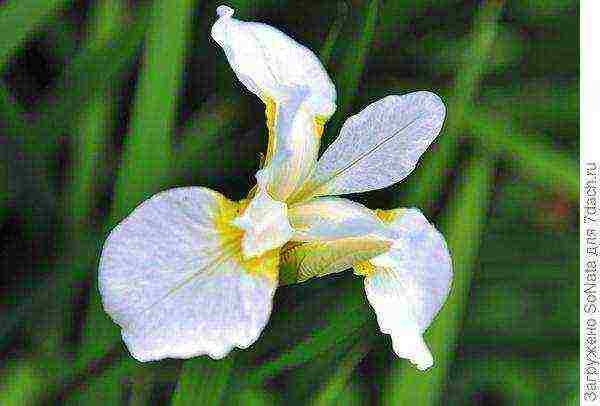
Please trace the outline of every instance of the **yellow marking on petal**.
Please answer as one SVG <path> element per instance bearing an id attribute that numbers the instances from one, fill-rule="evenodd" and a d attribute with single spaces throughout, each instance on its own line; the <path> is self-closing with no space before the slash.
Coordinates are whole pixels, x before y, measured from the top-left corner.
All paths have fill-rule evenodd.
<path id="1" fill-rule="evenodd" d="M 219 200 L 219 214 L 215 224 L 216 231 L 221 236 L 221 240 L 228 242 L 232 240 L 239 239 L 240 249 L 241 251 L 241 239 L 243 236 L 243 231 L 232 224 L 233 219 L 240 215 L 241 210 L 246 208 L 239 202 L 234 202 L 227 199 Z"/>
<path id="2" fill-rule="evenodd" d="M 378 218 L 384 222 L 385 223 L 390 223 L 396 219 L 406 211 L 406 209 L 402 208 L 398 208 L 400 209 L 384 210 L 378 209 L 374 210 L 374 211 Z"/>
<path id="3" fill-rule="evenodd" d="M 358 275 L 362 275 L 366 277 L 370 276 L 372 274 L 376 271 L 376 267 L 373 265 L 368 261 L 363 261 L 365 262 L 360 262 L 353 265 L 354 270 L 354 274 Z"/>
<path id="4" fill-rule="evenodd" d="M 323 134 L 325 125 L 327 120 L 321 117 L 316 116 L 314 119 L 314 126 L 315 132 L 318 138 L 321 138 Z"/>
<path id="5" fill-rule="evenodd" d="M 246 272 L 264 277 L 276 282 L 278 278 L 279 258 L 279 249 L 269 251 L 258 257 L 247 259 L 243 258 L 242 243 L 244 231 L 232 224 L 232 221 L 246 210 L 250 201 L 249 199 L 244 199 L 238 202 L 234 202 L 227 199 L 219 200 L 219 215 L 215 224 L 216 229 L 221 238 L 223 250 L 233 256 L 231 257 L 240 264 Z"/>
<path id="6" fill-rule="evenodd" d="M 271 161 L 275 152 L 276 148 L 276 136 L 275 131 L 277 111 L 277 106 L 275 101 L 271 98 L 267 96 L 263 95 L 262 98 L 265 104 L 265 112 L 267 121 L 268 137 L 268 142 L 267 153 L 265 159 L 264 165 L 267 166 Z"/>
<path id="7" fill-rule="evenodd" d="M 280 249 L 275 249 L 270 251 L 269 251 L 258 257 L 254 257 L 250 259 L 244 259 L 241 252 L 239 254 L 236 258 L 247 272 L 251 274 L 256 274 L 267 278 L 275 282 L 278 280 L 280 257 Z"/>

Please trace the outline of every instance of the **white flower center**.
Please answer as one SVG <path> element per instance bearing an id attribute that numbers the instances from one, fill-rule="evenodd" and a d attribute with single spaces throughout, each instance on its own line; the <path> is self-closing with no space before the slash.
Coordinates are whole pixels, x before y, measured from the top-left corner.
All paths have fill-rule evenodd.
<path id="1" fill-rule="evenodd" d="M 288 219 L 288 209 L 286 203 L 274 200 L 268 193 L 265 187 L 264 175 L 261 170 L 257 175 L 259 186 L 258 192 L 251 201 L 243 214 L 233 220 L 233 224 L 245 231 L 242 241 L 242 247 L 244 258 L 250 258 L 259 256 L 268 251 L 283 246 L 293 236 L 293 230 Z"/>

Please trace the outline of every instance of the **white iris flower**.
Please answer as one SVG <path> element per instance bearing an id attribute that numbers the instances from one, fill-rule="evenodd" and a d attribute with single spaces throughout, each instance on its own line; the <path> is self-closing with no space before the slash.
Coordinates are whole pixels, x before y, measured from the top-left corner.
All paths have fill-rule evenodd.
<path id="1" fill-rule="evenodd" d="M 417 209 L 373 211 L 360 204 L 334 196 L 383 188 L 405 179 L 442 127 L 446 109 L 439 97 L 429 91 L 389 96 L 372 104 L 346 121 L 337 140 L 317 160 L 324 123 L 335 112 L 336 90 L 323 66 L 311 51 L 269 25 L 236 20 L 230 7 L 218 7 L 219 18 L 212 28 L 212 37 L 224 50 L 231 67 L 243 85 L 265 103 L 269 141 L 264 167 L 256 174 L 257 185 L 244 200 L 235 202 L 214 191 L 196 186 L 163 191 L 141 204 L 112 231 L 104 245 L 99 268 L 99 282 L 104 308 L 122 329 L 122 337 L 132 355 L 142 362 L 170 357 L 187 358 L 205 354 L 216 359 L 226 356 L 234 347 L 247 348 L 258 338 L 269 319 L 274 292 L 278 284 L 293 283 L 354 267 L 356 274 L 364 275 L 367 297 L 376 312 L 381 331 L 391 335 L 395 352 L 425 370 L 434 363 L 422 336 L 447 297 L 451 281 L 452 266 L 445 240 Z"/>

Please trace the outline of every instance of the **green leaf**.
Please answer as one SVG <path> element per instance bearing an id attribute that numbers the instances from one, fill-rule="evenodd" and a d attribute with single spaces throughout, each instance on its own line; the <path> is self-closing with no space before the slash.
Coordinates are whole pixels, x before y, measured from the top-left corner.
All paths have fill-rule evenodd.
<path id="1" fill-rule="evenodd" d="M 553 130 L 553 138 L 558 137 L 573 144 L 578 143 L 579 139 L 578 134 L 571 130 L 579 125 L 579 83 L 575 80 L 562 80 L 558 81 L 536 78 L 536 79 L 524 82 L 520 81 L 508 85 L 504 83 L 493 86 L 489 85 L 482 89 L 479 99 L 481 102 L 478 107 L 494 114 L 496 120 L 505 119 L 518 124 L 525 129 L 536 131 L 544 128 Z M 518 110 L 514 107 L 518 105 Z M 568 135 L 569 139 L 565 139 Z"/>
<path id="2" fill-rule="evenodd" d="M 579 198 L 579 165 L 578 161 L 570 157 L 568 153 L 558 150 L 543 140 L 545 136 L 520 133 L 509 120 L 501 121 L 495 119 L 493 115 L 476 110 L 469 110 L 469 123 L 475 140 L 492 152 L 509 160 L 512 166 L 526 174 L 529 179 L 550 190 L 554 190 L 565 195 L 576 202 Z"/>
<path id="3" fill-rule="evenodd" d="M 316 394 L 311 402 L 311 405 L 322 406 L 337 404 L 338 399 L 348 385 L 350 377 L 360 362 L 368 353 L 371 347 L 368 340 L 361 337 L 357 341 L 341 359 L 337 364 L 334 372 L 327 380 Z"/>
<path id="4" fill-rule="evenodd" d="M 406 47 L 407 56 L 415 60 L 420 69 L 424 70 L 429 77 L 443 77 L 447 75 L 456 73 L 456 67 L 461 65 L 465 50 L 472 50 L 471 43 L 473 36 L 469 35 L 456 39 L 456 33 L 449 32 L 447 25 L 441 27 L 414 42 L 407 42 Z M 521 39 L 517 30 L 503 25 L 498 24 L 496 38 L 489 53 L 488 63 L 484 66 L 485 74 L 493 72 L 498 74 L 516 66 L 521 60 L 525 52 L 525 45 Z"/>
<path id="5" fill-rule="evenodd" d="M 486 156 L 472 160 L 464 173 L 447 209 L 444 213 L 440 227 L 447 240 L 453 261 L 454 273 L 451 291 L 448 300 L 427 332 L 425 338 L 433 353 L 435 362 L 434 366 L 426 372 L 421 372 L 410 366 L 405 362 L 399 363 L 391 372 L 384 396 L 386 404 L 413 405 L 434 405 L 439 403 L 439 397 L 444 389 L 446 377 L 453 359 L 462 321 L 465 314 L 473 268 L 477 259 L 480 242 L 484 229 L 494 181 L 492 175 L 494 168 L 493 164 Z"/>
<path id="6" fill-rule="evenodd" d="M 69 4 L 72 0 L 10 0 L 0 7 L 0 71 L 4 66 L 14 51 L 26 41 L 37 28 L 41 25 L 48 21 L 51 16 L 55 15 Z"/>
<path id="7" fill-rule="evenodd" d="M 43 337 L 51 330 L 53 335 L 69 335 L 68 329 L 63 329 L 67 324 L 69 328 L 75 318 L 72 313 L 73 298 L 82 293 L 82 279 L 87 277 L 91 265 L 96 259 L 96 247 L 90 247 L 90 242 L 97 234 L 92 226 L 93 210 L 97 202 L 97 177 L 105 171 L 107 141 L 112 127 L 113 99 L 107 94 L 101 94 L 91 100 L 77 124 L 77 136 L 74 140 L 72 153 L 73 159 L 59 209 L 64 228 L 58 237 L 61 255 L 55 267 L 56 280 L 50 283 L 43 283 L 33 296 L 35 300 L 20 303 L 20 307 L 14 310 L 11 319 L 1 324 L 12 329 L 23 316 L 38 313 L 32 307 L 45 308 L 43 320 L 32 318 L 36 324 L 33 334 Z M 95 40 L 106 37 L 108 31 L 116 28 L 123 16 L 123 7 L 119 0 L 106 0 L 96 13 L 89 35 L 93 44 L 88 47 L 98 49 L 105 45 Z M 11 117 L 18 123 L 20 113 L 17 106 L 13 106 Z"/>
<path id="8" fill-rule="evenodd" d="M 280 326 L 277 319 L 273 320 L 270 326 L 271 335 L 282 329 L 286 331 L 286 337 L 298 337 L 297 341 L 289 348 L 281 349 L 267 361 L 258 367 L 251 370 L 247 380 L 252 383 L 258 383 L 275 376 L 286 370 L 296 367 L 312 360 L 327 352 L 340 350 L 344 344 L 362 329 L 372 315 L 371 310 L 366 302 L 361 281 L 347 274 L 347 283 L 332 285 L 328 284 L 324 281 L 326 292 L 320 292 L 325 296 L 329 295 L 329 300 L 323 300 L 319 306 L 321 311 L 313 316 L 318 319 L 312 325 L 312 331 L 306 332 L 301 329 L 295 330 L 293 320 L 298 324 L 305 325 L 310 322 L 307 316 L 298 319 L 296 315 L 307 313 L 318 298 L 314 294 L 298 307 L 285 313 L 280 310 L 276 317 L 288 320 L 286 324 L 291 325 L 289 331 L 285 325 Z M 262 347 L 274 347 L 273 341 L 268 335 L 263 337 L 255 350 L 259 355 Z M 336 291 L 345 291 L 343 296 L 335 294 Z"/>
<path id="9" fill-rule="evenodd" d="M 367 58 L 371 48 L 375 32 L 378 15 L 379 5 L 379 0 L 370 0 L 365 4 L 362 16 L 362 21 L 360 24 L 360 31 L 354 34 L 357 37 L 351 41 L 352 45 L 348 47 L 344 56 L 341 67 L 335 76 L 337 82 L 338 94 L 338 107 L 332 124 L 329 128 L 327 137 L 331 142 L 349 113 L 358 90 L 359 82 L 366 65 Z"/>
<path id="10" fill-rule="evenodd" d="M 221 360 L 216 361 L 203 357 L 190 360 L 184 362 L 180 377 L 171 404 L 173 406 L 196 405 L 220 405 L 230 378 L 230 371 L 233 365 L 233 355 Z"/>
<path id="11" fill-rule="evenodd" d="M 39 155 L 46 155 L 55 150 L 57 137 L 73 126 L 76 121 L 72 119 L 81 112 L 89 100 L 100 94 L 104 94 L 112 88 L 114 84 L 131 66 L 142 45 L 149 19 L 146 8 L 142 8 L 138 15 L 130 20 L 126 26 L 117 31 L 113 28 L 109 30 L 112 34 L 108 36 L 97 37 L 91 42 L 89 47 L 83 49 L 65 68 L 60 77 L 56 80 L 57 84 L 52 97 L 42 101 L 36 115 L 40 118 L 28 125 L 27 132 L 14 135 L 23 139 L 28 146 Z"/>
<path id="12" fill-rule="evenodd" d="M 460 375 L 455 378 L 446 404 L 459 405 L 470 404 L 475 394 L 483 390 L 496 390 L 500 393 L 507 404 L 520 405 L 531 405 L 543 403 L 540 398 L 543 384 L 539 381 L 538 372 L 531 369 L 523 359 L 516 359 L 511 356 L 506 356 L 498 358 L 492 355 L 460 364 Z"/>
<path id="13" fill-rule="evenodd" d="M 378 31 L 378 43 L 379 47 L 385 50 L 390 46 L 396 43 L 404 33 L 403 29 L 406 29 L 411 20 L 415 16 L 420 16 L 434 5 L 440 8 L 445 7 L 452 7 L 452 3 L 456 3 L 456 0 L 420 0 L 416 1 L 386 1 L 383 6 L 381 11 L 380 24 Z"/>
<path id="14" fill-rule="evenodd" d="M 231 404 L 235 405 L 254 406 L 272 406 L 282 404 L 282 401 L 278 399 L 274 394 L 257 388 L 250 388 L 239 391 L 229 391 L 228 395 L 223 403 L 227 405 Z"/>
<path id="15" fill-rule="evenodd" d="M 334 22 L 329 29 L 328 34 L 321 48 L 319 55 L 321 61 L 324 66 L 327 66 L 329 63 L 335 46 L 340 34 L 348 13 L 348 7 L 345 2 L 339 1 L 337 5 L 337 14 Z"/>
<path id="16" fill-rule="evenodd" d="M 79 125 L 78 136 L 74 141 L 72 155 L 74 159 L 70 172 L 64 195 L 63 211 L 64 221 L 69 233 L 76 233 L 68 238 L 72 240 L 80 237 L 79 233 L 84 232 L 89 226 L 88 221 L 93 218 L 93 212 L 97 197 L 97 176 L 106 171 L 108 144 L 113 115 L 112 107 L 114 99 L 108 95 L 104 97 L 98 97 L 93 100 L 82 116 L 81 124 Z"/>
<path id="17" fill-rule="evenodd" d="M 212 99 L 204 104 L 200 110 L 187 122 L 182 132 L 182 140 L 176 148 L 173 170 L 174 179 L 180 180 L 201 174 L 203 178 L 207 178 L 222 170 L 225 163 L 229 162 L 244 163 L 231 158 L 239 150 L 240 139 L 232 136 L 219 136 L 228 132 L 246 118 L 244 114 L 245 110 L 239 108 L 240 102 L 239 96 L 231 96 L 216 100 Z"/>
<path id="18" fill-rule="evenodd" d="M 421 202 L 426 202 L 424 209 L 431 209 L 432 203 L 437 202 L 441 192 L 441 187 L 457 158 L 458 148 L 458 141 L 466 124 L 466 113 L 478 91 L 483 75 L 488 68 L 490 53 L 495 42 L 498 29 L 498 20 L 502 12 L 503 1 L 490 1 L 483 5 L 475 19 L 474 26 L 468 46 L 464 51 L 457 69 L 451 96 L 445 102 L 447 109 L 447 119 L 435 147 L 435 151 L 425 155 L 420 168 L 413 173 L 404 186 L 411 198 L 410 203 Z"/>
<path id="19" fill-rule="evenodd" d="M 8 406 L 13 406 L 34 405 L 39 401 L 44 389 L 43 371 L 40 369 L 40 365 L 33 360 L 25 359 L 17 362 L 13 361 L 3 366 L 0 377 L 0 404 Z"/>
<path id="20" fill-rule="evenodd" d="M 73 388 L 72 392 L 68 393 L 69 396 L 64 400 L 64 404 L 76 406 L 77 405 L 119 405 L 126 397 L 127 391 L 131 383 L 126 377 L 131 374 L 133 364 L 125 362 L 116 364 L 104 371 L 98 376 L 88 380 L 85 385 L 79 385 Z"/>
<path id="21" fill-rule="evenodd" d="M 194 7 L 193 0 L 178 0 L 169 4 L 158 1 L 153 4 L 151 22 L 147 37 L 142 67 L 135 97 L 135 103 L 130 126 L 130 131 L 126 138 L 120 171 L 117 177 L 111 214 L 107 225 L 109 229 L 125 216 L 140 202 L 167 185 L 172 165 L 171 138 L 175 124 L 178 98 L 185 59 L 185 51 Z M 100 356 L 119 340 L 119 329 L 108 317 L 103 310 L 97 287 L 97 278 L 94 277 L 89 313 L 86 322 L 80 363 Z"/>
<path id="22" fill-rule="evenodd" d="M 192 0 L 178 0 L 169 4 L 157 1 L 152 6 L 151 23 L 147 35 L 144 56 L 136 93 L 129 133 L 125 141 L 122 163 L 116 182 L 112 209 L 107 226 L 111 227 L 123 217 L 140 202 L 165 186 L 168 182 L 172 167 L 172 136 L 176 121 L 177 104 L 185 59 L 185 53 L 194 5 Z M 92 360 L 107 352 L 120 338 L 118 328 L 103 311 L 97 285 L 97 278 L 94 277 L 88 314 L 85 322 L 80 355 L 75 365 L 75 370 L 83 369 Z M 117 374 L 114 379 L 124 379 Z M 125 362 L 125 367 L 131 363 Z"/>

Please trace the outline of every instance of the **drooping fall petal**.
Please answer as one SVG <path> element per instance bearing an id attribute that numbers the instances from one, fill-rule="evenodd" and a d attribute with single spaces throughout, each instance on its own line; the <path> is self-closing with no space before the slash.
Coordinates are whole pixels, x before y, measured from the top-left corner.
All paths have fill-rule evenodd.
<path id="1" fill-rule="evenodd" d="M 122 329 L 122 336 L 132 355 L 140 361 L 156 360 L 168 357 L 185 358 L 206 354 L 214 358 L 222 358 L 235 347 L 246 348 L 255 341 L 266 324 L 270 314 L 273 294 L 277 285 L 279 255 L 267 255 L 252 261 L 245 261 L 241 252 L 242 232 L 229 223 L 239 214 L 239 206 L 214 191 L 198 187 L 170 189 L 158 194 L 143 203 L 113 229 L 104 245 L 99 268 L 99 283 L 104 309 Z"/>
<path id="2" fill-rule="evenodd" d="M 391 335 L 394 350 L 399 357 L 408 359 L 422 371 L 433 365 L 433 358 L 422 337 L 448 296 L 452 277 L 452 261 L 444 238 L 417 209 L 402 210 L 389 225 L 396 234 L 396 240 L 390 250 L 369 261 L 370 267 L 366 266 L 365 289 L 369 301 L 375 310 L 380 328 L 382 332 Z"/>

